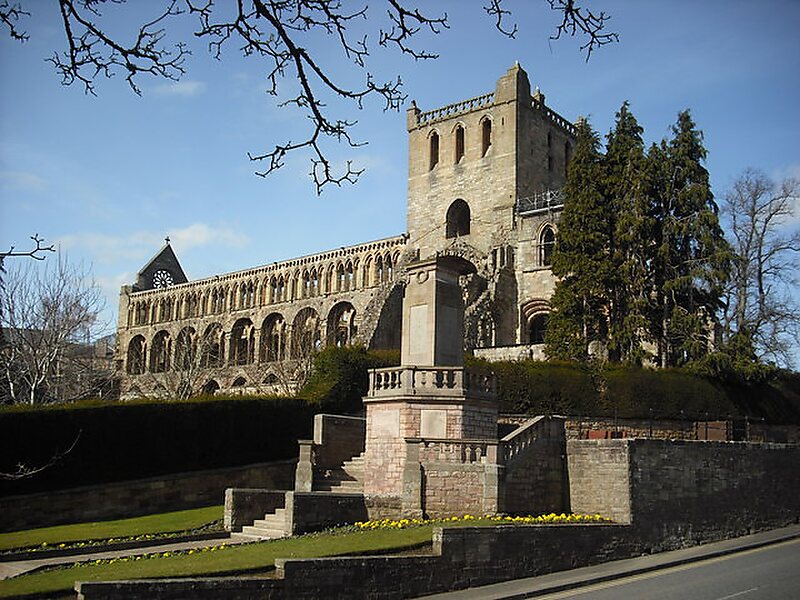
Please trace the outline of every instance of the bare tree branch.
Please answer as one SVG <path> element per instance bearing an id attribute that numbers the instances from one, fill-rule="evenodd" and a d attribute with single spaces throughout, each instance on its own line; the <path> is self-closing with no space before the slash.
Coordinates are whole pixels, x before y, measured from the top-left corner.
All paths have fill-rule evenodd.
<path id="1" fill-rule="evenodd" d="M 76 446 L 79 440 L 82 430 L 80 430 L 70 446 L 65 450 L 55 452 L 46 463 L 36 467 L 29 466 L 21 462 L 17 464 L 15 471 L 10 473 L 0 472 L 0 479 L 5 480 L 17 480 L 30 477 L 39 473 L 53 466 L 70 453 Z"/>
<path id="2" fill-rule="evenodd" d="M 299 150 L 311 153 L 310 176 L 319 194 L 329 184 L 355 183 L 363 171 L 346 160 L 343 167 L 332 163 L 326 143 L 333 142 L 356 148 L 364 144 L 353 136 L 356 120 L 333 115 L 332 100 L 347 100 L 360 110 L 368 98 L 382 99 L 383 110 L 399 110 L 406 99 L 399 75 L 384 79 L 368 69 L 371 36 L 380 47 L 393 48 L 417 60 L 436 59 L 438 54 L 418 45 L 424 34 L 437 35 L 450 28 L 447 15 L 418 8 L 409 0 L 237 0 L 222 7 L 209 0 L 163 0 L 155 17 L 141 24 L 134 21 L 136 35 L 127 43 L 103 25 L 103 8 L 124 4 L 126 0 L 57 0 L 68 49 L 49 58 L 66 86 L 79 81 L 86 93 L 96 95 L 95 82 L 99 76 L 110 78 L 122 72 L 134 93 L 142 94 L 138 82 L 142 74 L 175 81 L 185 74 L 185 61 L 190 52 L 185 41 L 168 42 L 168 32 L 178 19 L 190 16 L 200 25 L 193 35 L 205 41 L 213 58 L 222 59 L 223 46 L 232 42 L 244 56 L 264 61 L 269 94 L 277 96 L 279 91 L 291 90 L 277 106 L 298 108 L 308 120 L 308 129 L 264 152 L 248 152 L 249 159 L 266 166 L 255 174 L 264 177 L 283 167 L 288 154 Z M 562 34 L 589 37 L 583 48 L 589 57 L 594 48 L 617 40 L 617 34 L 604 32 L 608 16 L 578 7 L 574 0 L 545 0 L 564 17 L 551 39 L 559 39 Z M 517 35 L 517 24 L 507 25 L 512 12 L 505 8 L 504 0 L 484 0 L 483 11 L 494 19 L 494 28 L 511 39 Z M 23 39 L 16 21 L 25 14 L 20 5 L 1 0 L 0 15 L 14 38 Z M 350 84 L 352 72 L 330 67 L 327 60 L 341 54 L 363 74 L 362 84 Z M 324 51 L 309 51 L 322 42 Z M 385 5 L 385 12 L 373 7 Z"/>
<path id="3" fill-rule="evenodd" d="M 29 238 L 34 242 L 35 246 L 33 249 L 22 251 L 17 251 L 15 246 L 12 245 L 7 252 L 0 252 L 0 265 L 2 265 L 4 259 L 10 257 L 29 257 L 40 261 L 45 259 L 44 252 L 55 252 L 54 244 L 46 245 L 44 243 L 44 238 L 40 238 L 38 234 L 35 234 Z"/>
<path id="4" fill-rule="evenodd" d="M 23 11 L 19 3 L 10 4 L 7 0 L 3 0 L 0 4 L 0 20 L 8 29 L 8 34 L 14 39 L 23 42 L 29 39 L 27 32 L 18 29 L 18 22 L 21 16 L 30 16 L 30 13 Z"/>
<path id="5" fill-rule="evenodd" d="M 547 0 L 552 10 L 559 12 L 562 16 L 562 21 L 557 27 L 555 32 L 549 39 L 554 40 L 559 40 L 563 34 L 574 37 L 578 34 L 588 37 L 587 41 L 579 49 L 587 51 L 586 61 L 588 62 L 594 49 L 610 43 L 619 41 L 619 35 L 615 32 L 606 32 L 606 26 L 610 16 L 602 11 L 596 14 L 588 9 L 584 9 L 578 6 L 576 0 Z"/>

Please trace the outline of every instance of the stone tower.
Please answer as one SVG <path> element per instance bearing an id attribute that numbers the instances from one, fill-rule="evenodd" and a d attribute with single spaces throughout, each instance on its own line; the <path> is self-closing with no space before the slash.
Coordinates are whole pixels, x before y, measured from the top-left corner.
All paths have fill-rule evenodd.
<path id="1" fill-rule="evenodd" d="M 494 92 L 423 113 L 413 102 L 407 114 L 409 161 L 407 222 L 410 248 L 422 260 L 441 255 L 457 255 L 474 263 L 476 274 L 462 281 L 467 312 L 465 345 L 469 348 L 518 344 L 528 342 L 526 304 L 548 298 L 553 288 L 548 263 L 539 256 L 545 224 L 554 229 L 561 202 L 550 202 L 551 194 L 564 185 L 568 160 L 574 146 L 574 126 L 545 105 L 544 95 L 538 90 L 532 95 L 527 73 L 517 63 L 498 80 Z M 539 302 L 534 310 L 546 310 L 546 303 Z M 532 273 L 542 267 L 547 273 Z"/>

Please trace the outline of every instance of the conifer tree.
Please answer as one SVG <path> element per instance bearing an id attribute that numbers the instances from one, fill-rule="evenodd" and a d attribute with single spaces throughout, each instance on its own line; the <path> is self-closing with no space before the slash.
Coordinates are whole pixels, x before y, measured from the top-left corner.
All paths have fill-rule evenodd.
<path id="1" fill-rule="evenodd" d="M 603 163 L 598 135 L 584 119 L 577 124 L 576 148 L 571 160 L 564 191 L 566 201 L 559 227 L 559 234 L 553 256 L 552 271 L 559 278 L 550 304 L 552 308 L 545 337 L 547 355 L 554 358 L 583 360 L 588 357 L 590 342 L 605 341 L 608 333 L 608 311 L 610 282 L 613 276 L 609 242 L 613 223 L 610 213 L 612 208 L 606 200 L 604 189 Z"/>
<path id="2" fill-rule="evenodd" d="M 613 277 L 611 281 L 609 313 L 609 358 L 613 360 L 641 363 L 645 353 L 643 343 L 648 328 L 646 316 L 651 287 L 648 270 L 652 251 L 651 234 L 652 225 L 645 196 L 641 184 L 644 161 L 643 129 L 629 109 L 629 104 L 626 100 L 617 113 L 615 126 L 607 136 L 607 150 L 603 160 L 606 197 L 612 208 L 610 216 L 613 224 L 610 240 L 610 257 L 613 267 Z"/>
<path id="3" fill-rule="evenodd" d="M 651 331 L 657 343 L 659 364 L 664 367 L 684 364 L 700 358 L 709 351 L 713 335 L 714 317 L 720 305 L 723 288 L 729 272 L 730 251 L 719 223 L 717 206 L 710 188 L 708 173 L 702 164 L 707 154 L 702 141 L 702 133 L 697 130 L 688 110 L 679 113 L 677 122 L 672 128 L 673 138 L 651 148 L 648 157 L 648 190 L 652 209 L 654 249 L 651 267 L 654 287 L 654 300 L 650 317 Z"/>

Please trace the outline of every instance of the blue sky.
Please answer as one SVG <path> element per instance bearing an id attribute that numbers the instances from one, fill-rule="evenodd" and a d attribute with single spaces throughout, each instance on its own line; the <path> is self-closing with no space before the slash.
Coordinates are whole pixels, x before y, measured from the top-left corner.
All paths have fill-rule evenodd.
<path id="1" fill-rule="evenodd" d="M 98 97 L 87 96 L 79 86 L 63 87 L 46 57 L 65 48 L 55 3 L 31 1 L 25 27 L 31 39 L 24 44 L 0 38 L 0 245 L 25 247 L 30 234 L 39 233 L 75 260 L 90 263 L 108 299 L 107 317 L 114 320 L 120 284 L 131 282 L 168 234 L 189 278 L 194 279 L 405 232 L 407 154 L 404 111 L 385 113 L 377 99 L 358 112 L 331 102 L 338 115 L 360 121 L 354 135 L 369 144 L 362 147 L 329 146 L 330 155 L 341 163 L 349 158 L 367 170 L 357 185 L 328 189 L 318 198 L 308 177 L 309 155 L 292 155 L 283 170 L 265 179 L 256 177 L 246 152 L 260 153 L 293 136 L 303 123 L 296 112 L 276 107 L 276 99 L 267 95 L 264 64 L 241 58 L 234 44 L 225 50 L 222 62 L 211 59 L 202 42 L 192 41 L 188 72 L 179 83 L 141 77 L 142 98 L 132 93 L 121 76 L 97 82 Z M 598 49 L 587 64 L 576 40 L 549 41 L 558 19 L 543 0 L 509 1 L 520 30 L 515 41 L 498 35 L 477 0 L 442 0 L 429 5 L 447 11 L 452 27 L 438 36 L 425 36 L 425 46 L 441 54 L 437 61 L 415 62 L 394 52 L 375 51 L 368 66 L 381 80 L 400 74 L 408 97 L 425 110 L 492 91 L 497 79 L 518 60 L 555 110 L 572 121 L 584 114 L 605 135 L 621 103 L 628 99 L 650 142 L 667 136 L 679 110 L 690 108 L 710 150 L 707 165 L 718 198 L 745 167 L 758 167 L 773 177 L 800 176 L 800 2 L 789 0 L 738 1 L 734 0 L 594 1 L 613 17 L 609 25 L 620 34 L 620 43 Z M 361 78 L 323 38 L 311 43 L 332 73 L 346 81 Z M 163 3 L 145 0 L 110 11 L 109 27 L 126 35 L 131 11 L 147 17 Z M 192 23 L 186 20 L 170 32 L 190 39 Z M 380 17 L 384 7 L 372 1 L 370 18 Z"/>

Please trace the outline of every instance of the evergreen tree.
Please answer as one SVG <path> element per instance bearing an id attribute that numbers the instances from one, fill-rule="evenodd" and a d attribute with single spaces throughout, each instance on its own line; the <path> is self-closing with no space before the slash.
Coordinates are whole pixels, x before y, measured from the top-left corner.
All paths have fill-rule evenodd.
<path id="1" fill-rule="evenodd" d="M 545 337 L 547 355 L 554 358 L 585 360 L 588 356 L 590 343 L 594 341 L 605 342 L 608 332 L 609 291 L 614 274 L 610 256 L 610 242 L 613 226 L 612 209 L 604 194 L 603 162 L 598 135 L 586 120 L 580 120 L 577 126 L 576 148 L 571 161 L 564 190 L 565 204 L 559 227 L 559 234 L 553 256 L 552 271 L 559 278 L 550 304 L 552 308 Z"/>
<path id="2" fill-rule="evenodd" d="M 630 110 L 627 100 L 617 112 L 615 126 L 607 136 L 607 150 L 604 159 L 605 194 L 612 208 L 611 215 L 613 226 L 610 239 L 610 256 L 613 266 L 608 317 L 609 321 L 609 359 L 640 364 L 645 355 L 643 341 L 648 328 L 646 316 L 651 287 L 648 270 L 652 251 L 651 223 L 646 198 L 642 192 L 641 180 L 644 167 L 644 155 L 643 130 Z"/>
<path id="3" fill-rule="evenodd" d="M 657 343 L 659 364 L 664 367 L 684 364 L 700 358 L 709 351 L 713 334 L 714 317 L 720 305 L 723 288 L 729 272 L 730 249 L 723 236 L 718 217 L 718 209 L 710 189 L 708 173 L 702 163 L 708 154 L 688 110 L 680 113 L 677 122 L 672 128 L 673 138 L 651 148 L 648 155 L 647 182 L 646 188 L 650 198 L 655 247 L 651 267 L 654 289 L 650 318 L 651 331 Z"/>

